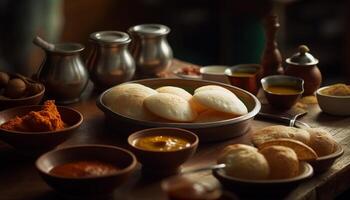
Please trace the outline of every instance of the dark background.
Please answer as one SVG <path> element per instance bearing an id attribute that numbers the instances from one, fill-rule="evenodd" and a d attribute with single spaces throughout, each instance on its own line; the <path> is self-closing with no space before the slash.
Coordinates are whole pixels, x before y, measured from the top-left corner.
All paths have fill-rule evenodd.
<path id="1" fill-rule="evenodd" d="M 276 1 L 256 0 L 235 1 L 231 0 L 92 0 L 29 0 L 25 1 L 17 0 L 3 0 L 0 4 L 1 14 L 0 67 L 30 75 L 36 71 L 43 57 L 43 52 L 31 43 L 32 38 L 37 34 L 53 42 L 79 42 L 88 47 L 84 52 L 85 57 L 89 50 L 88 37 L 90 33 L 103 30 L 114 30 L 125 31 L 131 26 L 144 23 L 160 23 L 169 26 L 172 30 L 168 38 L 176 58 L 201 65 L 211 65 L 215 64 L 228 65 L 233 65 L 241 63 L 259 63 L 264 46 L 264 34 L 261 20 L 264 15 L 272 12 L 279 16 L 281 26 L 278 35 L 279 48 L 284 59 L 294 54 L 300 44 L 308 45 L 313 55 L 320 60 L 319 67 L 324 77 L 326 82 L 350 81 L 350 45 L 349 22 L 350 18 L 348 13 L 349 3 L 344 0 L 333 1 L 321 0 L 280 0 Z"/>

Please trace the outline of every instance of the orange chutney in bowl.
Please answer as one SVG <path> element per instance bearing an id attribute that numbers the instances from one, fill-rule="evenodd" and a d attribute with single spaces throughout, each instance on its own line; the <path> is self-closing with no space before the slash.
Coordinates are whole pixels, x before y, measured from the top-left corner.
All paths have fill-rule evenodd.
<path id="1" fill-rule="evenodd" d="M 155 151 L 173 151 L 180 150 L 185 148 L 190 147 L 191 143 L 185 139 L 179 137 L 173 136 L 159 135 L 155 135 L 157 136 L 146 136 L 138 138 L 133 141 L 133 145 L 136 147 L 146 150 Z"/>

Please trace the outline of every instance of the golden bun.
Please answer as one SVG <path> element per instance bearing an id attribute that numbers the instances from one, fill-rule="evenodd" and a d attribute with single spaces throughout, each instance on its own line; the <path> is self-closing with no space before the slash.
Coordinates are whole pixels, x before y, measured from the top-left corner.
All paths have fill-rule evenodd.
<path id="1" fill-rule="evenodd" d="M 308 131 L 310 135 L 310 139 L 308 145 L 316 152 L 319 157 L 328 155 L 334 152 L 336 148 L 336 142 L 328 131 L 325 130 L 320 128 L 310 128 L 306 130 Z"/>
<path id="2" fill-rule="evenodd" d="M 283 146 L 279 146 L 275 145 L 276 146 L 269 146 L 258 151 L 266 158 L 266 159 L 270 168 L 270 176 L 268 176 L 272 179 L 282 179 L 291 178 L 297 176 L 299 173 L 299 163 L 298 158 L 296 154 L 291 148 Z"/>
<path id="3" fill-rule="evenodd" d="M 252 142 L 255 146 L 259 146 L 267 141 L 282 138 L 287 138 L 292 139 L 308 144 L 308 143 L 310 139 L 310 135 L 308 131 L 302 129 L 280 125 L 275 125 L 273 126 L 269 126 L 258 130 L 253 133 L 252 138 Z"/>
<path id="4" fill-rule="evenodd" d="M 263 155 L 258 152 L 256 148 L 247 145 L 239 144 L 234 144 L 236 145 L 231 145 L 225 148 L 221 154 L 218 159 L 218 163 L 226 163 L 225 172 L 226 174 L 233 177 L 245 179 L 252 179 L 256 180 L 268 178 L 269 172 L 269 166 L 267 161 Z"/>

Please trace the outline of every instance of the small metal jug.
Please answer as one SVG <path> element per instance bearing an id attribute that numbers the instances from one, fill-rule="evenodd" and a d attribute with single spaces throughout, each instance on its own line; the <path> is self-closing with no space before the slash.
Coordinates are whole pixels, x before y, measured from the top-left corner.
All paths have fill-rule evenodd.
<path id="1" fill-rule="evenodd" d="M 87 86 L 88 80 L 88 73 L 80 56 L 80 52 L 84 50 L 84 46 L 77 43 L 73 43 L 51 44 L 43 40 L 39 36 L 33 39 L 33 43 L 40 47 L 45 51 L 46 55 L 45 59 L 41 65 L 37 74 L 37 79 L 45 85 L 46 90 L 46 94 L 48 98 L 54 98 L 58 104 L 66 104 L 75 102 L 79 101 L 81 94 Z"/>
<path id="2" fill-rule="evenodd" d="M 128 29 L 128 32 L 131 36 L 133 40 L 131 47 L 131 52 L 135 60 L 137 70 L 137 74 L 142 75 L 150 76 L 154 76 L 158 73 L 166 69 L 170 66 L 173 57 L 173 53 L 171 48 L 167 41 L 166 37 L 170 30 L 171 29 L 166 26 L 158 24 L 143 24 L 134 26 Z"/>
<path id="3" fill-rule="evenodd" d="M 128 50 L 128 45 L 131 40 L 127 33 L 116 31 L 103 31 L 99 32 L 91 33 L 89 41 L 90 41 L 92 45 L 92 50 L 91 50 L 87 60 L 87 64 L 89 71 L 91 79 L 94 83 L 97 88 L 101 89 L 105 89 L 115 85 L 121 83 L 131 80 L 133 78 L 135 71 L 135 63 L 131 55 Z"/>

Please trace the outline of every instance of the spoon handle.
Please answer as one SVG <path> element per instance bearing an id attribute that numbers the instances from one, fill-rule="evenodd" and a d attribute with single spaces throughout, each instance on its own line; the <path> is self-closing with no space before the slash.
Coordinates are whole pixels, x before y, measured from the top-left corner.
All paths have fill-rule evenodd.
<path id="1" fill-rule="evenodd" d="M 180 173 L 183 174 L 196 173 L 198 172 L 210 170 L 221 169 L 225 168 L 227 166 L 223 163 L 221 164 L 219 164 L 207 166 L 193 169 L 191 169 Z"/>
<path id="2" fill-rule="evenodd" d="M 41 37 L 37 36 L 33 39 L 33 43 L 38 46 L 44 49 L 44 50 L 53 51 L 55 49 L 55 45 L 48 42 L 44 40 Z"/>

